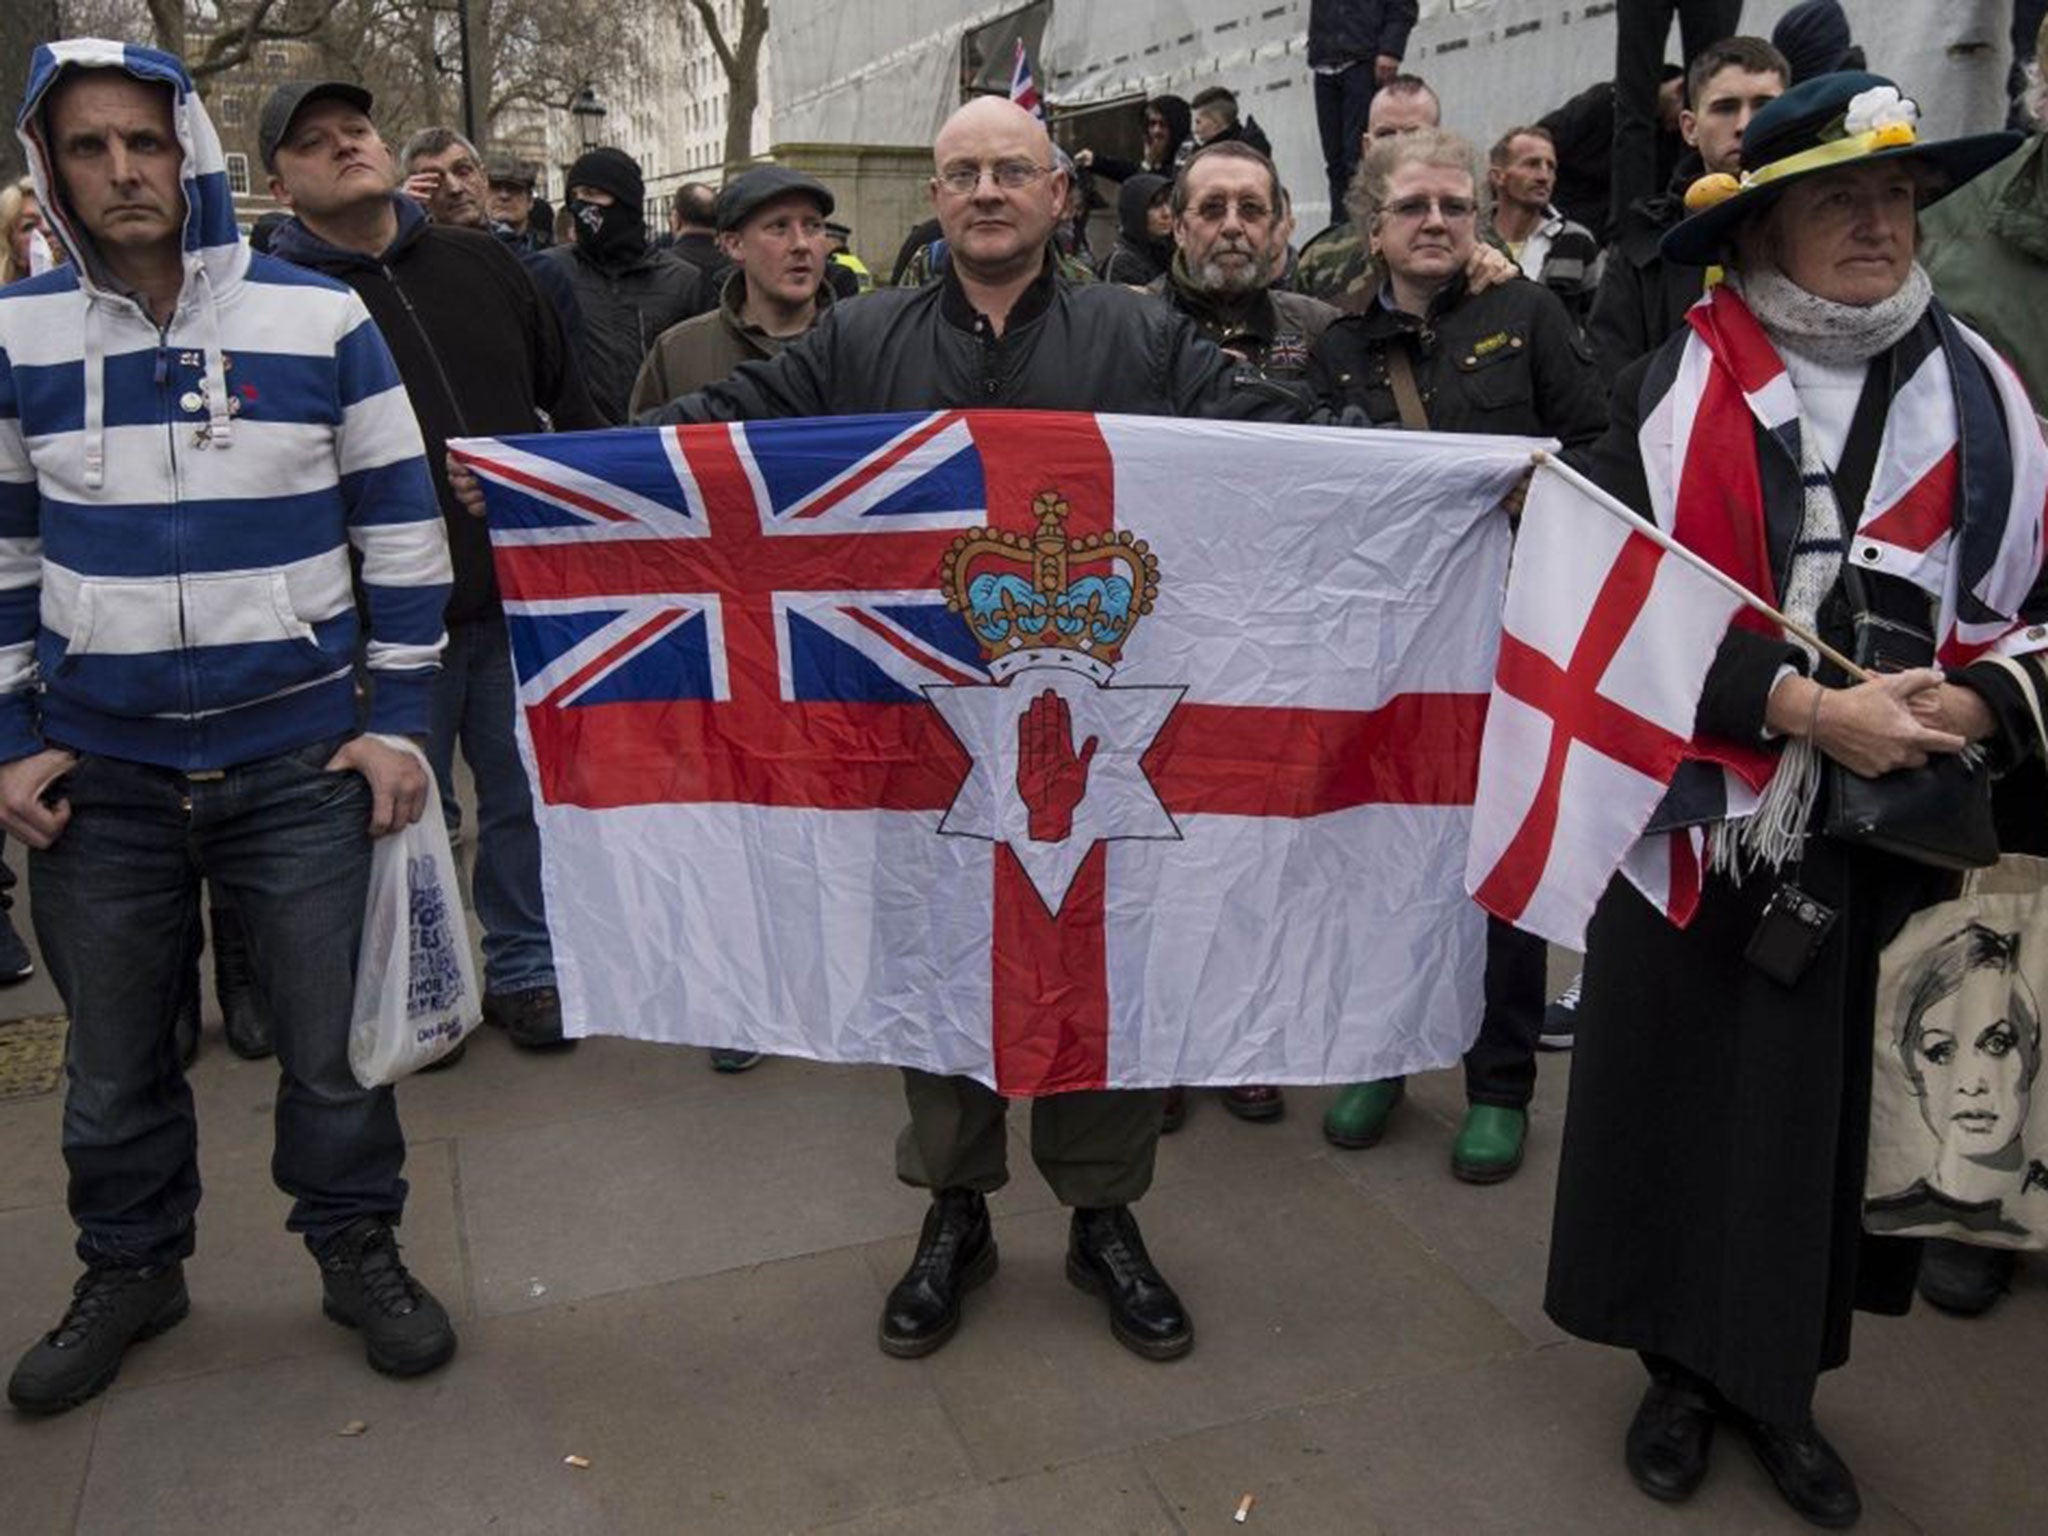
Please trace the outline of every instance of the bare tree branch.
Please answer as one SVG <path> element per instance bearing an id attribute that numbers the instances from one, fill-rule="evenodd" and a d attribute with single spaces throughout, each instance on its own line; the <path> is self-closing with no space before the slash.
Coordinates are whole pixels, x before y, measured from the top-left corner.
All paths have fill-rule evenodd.
<path id="1" fill-rule="evenodd" d="M 736 42 L 727 40 L 711 0 L 686 0 L 686 16 L 693 12 L 727 77 L 728 93 L 723 160 L 728 169 L 745 163 L 752 154 L 752 121 L 760 96 L 760 53 L 769 25 L 768 0 L 740 0 L 740 31 Z"/>
<path id="2" fill-rule="evenodd" d="M 245 19 L 211 37 L 200 57 L 188 61 L 188 69 L 195 81 L 229 70 L 249 59 L 260 41 L 306 39 L 322 32 L 341 0 L 319 0 L 297 21 L 270 21 L 281 0 L 258 0 Z M 152 0 L 153 6 L 163 1 Z"/>

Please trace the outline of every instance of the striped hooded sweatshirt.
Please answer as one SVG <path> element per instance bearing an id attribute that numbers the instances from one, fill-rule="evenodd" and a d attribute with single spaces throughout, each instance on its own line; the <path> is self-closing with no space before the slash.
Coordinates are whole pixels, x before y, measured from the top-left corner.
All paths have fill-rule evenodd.
<path id="1" fill-rule="evenodd" d="M 156 50 L 109 41 L 71 40 L 36 49 L 18 127 L 40 198 L 68 264 L 0 290 L 0 762 L 52 745 L 188 771 L 228 768 L 347 732 L 359 723 L 354 670 L 360 657 L 369 678 L 368 729 L 395 734 L 425 733 L 451 577 L 445 537 L 416 422 L 388 350 L 358 297 L 339 283 L 251 251 L 237 231 L 220 142 L 179 61 Z M 114 67 L 167 90 L 184 168 L 183 286 L 167 326 L 115 282 L 59 192 L 43 118 L 49 90 L 66 69 Z M 351 575 L 351 551 L 360 556 L 361 614 Z"/>

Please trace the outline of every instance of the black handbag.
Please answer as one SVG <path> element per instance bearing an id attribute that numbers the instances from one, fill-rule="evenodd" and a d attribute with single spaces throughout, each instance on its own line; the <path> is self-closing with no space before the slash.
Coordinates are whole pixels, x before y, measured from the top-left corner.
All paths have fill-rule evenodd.
<path id="1" fill-rule="evenodd" d="M 1824 832 L 1838 841 L 1872 848 L 1919 863 L 1949 870 L 1986 868 L 1998 861 L 1999 847 L 1993 812 L 1991 775 L 1982 751 L 1930 756 L 1926 764 L 1869 779 L 1824 756 Z M 1936 665 L 1936 643 L 1932 628 L 1913 621 L 1926 619 L 1925 604 L 1916 604 L 1917 615 L 1882 612 L 1846 551 L 1840 579 L 1854 629 L 1853 659 L 1867 672 L 1884 673 Z M 1853 537 L 1874 471 L 1889 389 L 1890 356 L 1874 362 L 1833 479 L 1848 541 Z"/>
<path id="2" fill-rule="evenodd" d="M 1982 751 L 1969 750 L 1962 753 L 1932 755 L 1923 767 L 1898 769 L 1871 779 L 1824 757 L 1824 831 L 1838 841 L 1874 848 L 1915 862 L 1951 870 L 1983 868 L 1998 862 L 1999 848 L 1993 812 L 1991 775 Z M 1932 635 L 1868 610 L 1856 572 L 1845 567 L 1844 581 L 1856 610 L 1854 660 L 1870 672 L 1888 672 L 1933 665 L 1936 646 Z"/>

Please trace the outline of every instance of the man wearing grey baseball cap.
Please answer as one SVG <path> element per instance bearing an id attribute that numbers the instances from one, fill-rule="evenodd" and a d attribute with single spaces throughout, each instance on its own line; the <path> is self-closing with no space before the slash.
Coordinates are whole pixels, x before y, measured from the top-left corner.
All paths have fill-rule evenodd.
<path id="1" fill-rule="evenodd" d="M 671 327 L 660 336 L 637 374 L 628 408 L 633 415 L 726 377 L 742 362 L 773 357 L 785 344 L 808 331 L 834 296 L 825 279 L 830 249 L 824 220 L 834 211 L 834 196 L 824 184 L 788 166 L 768 165 L 748 170 L 725 185 L 716 199 L 715 220 L 720 247 L 735 265 L 723 283 L 715 309 Z"/>
<path id="2" fill-rule="evenodd" d="M 289 81 L 275 87 L 264 103 L 260 117 L 258 139 L 260 156 L 265 169 L 275 173 L 277 148 L 284 142 L 301 111 L 311 104 L 325 100 L 340 101 L 366 116 L 372 112 L 373 98 L 368 90 L 354 83 L 335 81 Z"/>

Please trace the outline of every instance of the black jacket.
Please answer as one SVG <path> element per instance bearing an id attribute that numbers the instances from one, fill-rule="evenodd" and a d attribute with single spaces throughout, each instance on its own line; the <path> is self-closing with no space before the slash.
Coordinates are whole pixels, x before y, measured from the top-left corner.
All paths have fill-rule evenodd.
<path id="1" fill-rule="evenodd" d="M 562 324 L 572 357 L 580 359 L 584 345 L 584 330 L 581 311 L 567 273 L 557 264 L 547 259 L 544 248 L 534 243 L 531 234 L 513 230 L 509 225 L 494 223 L 488 226 L 490 233 L 518 257 L 540 291 L 553 305 Z"/>
<path id="2" fill-rule="evenodd" d="M 695 231 L 675 237 L 666 249 L 672 254 L 696 268 L 699 273 L 707 295 L 719 294 L 734 265 L 721 248 L 715 235 Z"/>
<path id="3" fill-rule="evenodd" d="M 1589 446 L 1607 426 L 1605 386 L 1563 305 L 1548 289 L 1525 279 L 1516 279 L 1473 296 L 1459 281 L 1439 296 L 1426 320 L 1390 308 L 1376 299 L 1360 313 L 1341 316 L 1326 329 L 1311 358 L 1309 381 L 1320 402 L 1336 411 L 1355 405 L 1376 425 L 1397 425 L 1401 420 L 1388 369 L 1388 353 L 1397 346 L 1408 352 L 1431 430 L 1557 437 L 1568 449 Z"/>
<path id="4" fill-rule="evenodd" d="M 1339 65 L 1363 61 L 1369 63 L 1383 54 L 1400 60 L 1405 54 L 1408 38 L 1418 16 L 1418 0 L 1311 0 L 1308 28 L 1307 59 L 1311 67 Z"/>
<path id="5" fill-rule="evenodd" d="M 623 424 L 628 420 L 627 404 L 634 380 L 650 348 L 663 331 L 712 307 L 712 300 L 696 268 L 676 254 L 651 248 L 621 266 L 600 266 L 577 244 L 553 247 L 546 256 L 566 269 L 583 315 L 585 335 L 581 360 L 591 399 L 608 424 Z"/>
<path id="6" fill-rule="evenodd" d="M 1552 201 L 1570 218 L 1588 228 L 1603 245 L 1611 239 L 1611 160 L 1615 118 L 1615 89 L 1611 79 L 1592 85 L 1537 120 L 1553 137 L 1558 167 Z M 1659 180 L 1669 180 L 1686 150 L 1678 135 L 1659 126 L 1655 136 Z"/>
<path id="7" fill-rule="evenodd" d="M 1626 366 L 1651 353 L 1684 324 L 1684 314 L 1705 290 L 1706 268 L 1666 262 L 1658 247 L 1664 234 L 1684 217 L 1683 191 L 1704 171 L 1698 155 L 1689 152 L 1678 166 L 1665 193 L 1635 202 L 1626 212 L 1613 242 L 1587 320 L 1587 335 L 1604 376 L 1612 381 Z"/>
<path id="8" fill-rule="evenodd" d="M 1017 303 L 1000 338 L 972 308 L 954 274 L 917 289 L 884 289 L 829 311 L 814 329 L 769 361 L 742 364 L 728 379 L 642 415 L 642 423 L 700 422 L 958 408 L 1072 410 L 1287 421 L 1302 419 L 1306 405 L 1291 391 L 1244 376 L 1185 319 L 1164 306 L 1118 285 L 1068 283 L 1049 268 Z"/>
<path id="9" fill-rule="evenodd" d="M 425 441 L 427 457 L 447 524 L 455 579 L 446 614 L 450 624 L 497 613 L 498 597 L 486 524 L 457 505 L 446 484 L 444 445 L 449 437 L 527 433 L 546 429 L 581 430 L 605 425 L 592 406 L 555 314 L 516 255 L 484 231 L 431 225 L 409 199 L 398 197 L 399 234 L 380 259 L 330 246 L 294 219 L 278 228 L 273 253 L 338 279 L 360 295 L 391 351 Z"/>
<path id="10" fill-rule="evenodd" d="M 1171 236 L 1154 237 L 1146 225 L 1150 204 L 1161 189 L 1171 185 L 1171 178 L 1141 171 L 1124 181 L 1118 196 L 1118 232 L 1114 247 L 1098 271 L 1103 281 L 1144 287 L 1162 274 L 1173 257 L 1174 244 Z"/>

